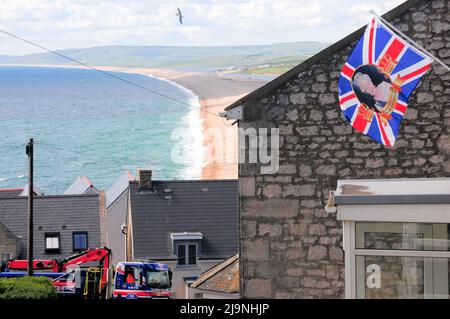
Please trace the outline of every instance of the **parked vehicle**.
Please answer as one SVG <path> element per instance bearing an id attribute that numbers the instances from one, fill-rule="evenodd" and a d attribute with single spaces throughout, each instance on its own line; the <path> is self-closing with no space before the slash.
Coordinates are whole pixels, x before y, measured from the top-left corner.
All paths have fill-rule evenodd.
<path id="1" fill-rule="evenodd" d="M 140 298 L 163 299 L 168 299 L 172 297 L 171 285 L 172 273 L 168 265 L 155 262 L 119 262 L 116 268 L 116 270 L 113 293 L 113 298 L 140 299 Z"/>
<path id="2" fill-rule="evenodd" d="M 106 298 L 110 296 L 109 282 L 111 282 L 112 272 L 110 268 L 111 250 L 105 247 L 88 249 L 62 260 L 33 260 L 33 269 L 36 270 L 35 276 L 45 276 L 52 279 L 52 283 L 59 294 L 69 296 L 77 296 L 87 298 Z M 9 260 L 3 267 L 0 273 L 0 277 L 12 277 L 27 276 L 26 270 L 28 265 L 27 260 Z"/>

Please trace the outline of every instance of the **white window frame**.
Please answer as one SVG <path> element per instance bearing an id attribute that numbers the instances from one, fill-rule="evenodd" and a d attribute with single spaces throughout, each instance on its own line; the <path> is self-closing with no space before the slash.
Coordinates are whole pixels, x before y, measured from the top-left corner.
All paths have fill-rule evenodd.
<path id="1" fill-rule="evenodd" d="M 348 299 L 357 299 L 358 284 L 365 284 L 365 279 L 357 278 L 357 266 L 356 256 L 384 256 L 407 257 L 430 258 L 450 258 L 450 251 L 416 250 L 387 250 L 365 249 L 356 249 L 356 221 L 352 220 L 343 220 L 343 246 L 345 254 L 345 297 Z M 443 282 L 439 281 L 434 278 L 434 282 L 431 283 L 434 291 L 432 292 L 425 293 L 425 298 L 431 298 L 440 296 L 439 292 L 446 288 L 448 293 L 448 287 L 442 287 Z M 442 263 L 438 261 L 424 261 L 429 264 L 424 266 L 430 271 L 437 270 L 438 267 L 443 267 Z M 408 223 L 412 221 L 393 221 L 384 219 L 386 220 L 376 220 L 376 222 L 387 222 L 385 223 L 398 222 Z M 414 221 L 420 223 L 431 223 L 427 221 Z M 433 223 L 446 223 L 441 221 L 439 222 L 434 221 Z M 382 205 L 372 205 L 378 207 Z M 364 219 L 364 221 L 370 221 L 365 219 Z"/>
<path id="2" fill-rule="evenodd" d="M 60 234 L 58 233 L 47 233 L 43 236 L 45 236 L 45 251 L 58 251 L 61 249 L 60 240 Z M 49 241 L 50 239 L 50 243 L 52 247 L 49 247 Z M 57 245 L 57 247 L 54 247 L 55 241 Z"/>

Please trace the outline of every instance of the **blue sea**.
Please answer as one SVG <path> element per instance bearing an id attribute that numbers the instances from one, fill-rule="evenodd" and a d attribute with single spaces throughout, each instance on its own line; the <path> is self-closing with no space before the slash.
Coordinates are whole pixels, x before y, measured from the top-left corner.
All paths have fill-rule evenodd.
<path id="1" fill-rule="evenodd" d="M 201 147 L 201 127 L 198 97 L 188 90 L 172 82 L 145 75 L 114 72 L 114 75 L 169 96 L 190 106 L 150 93 L 89 69 L 37 67 L 0 67 L 0 188 L 23 187 L 27 182 L 27 157 L 25 153 L 25 145 L 28 138 L 33 137 L 35 141 L 34 156 L 35 184 L 46 194 L 61 194 L 79 176 L 86 175 L 98 189 L 108 189 L 127 169 L 136 175 L 137 168 L 151 168 L 156 179 L 200 179 L 202 155 L 196 147 Z M 183 129 L 194 141 L 184 163 L 173 163 L 171 156 L 172 149 L 179 141 L 172 139 L 172 132 L 176 129 Z"/>

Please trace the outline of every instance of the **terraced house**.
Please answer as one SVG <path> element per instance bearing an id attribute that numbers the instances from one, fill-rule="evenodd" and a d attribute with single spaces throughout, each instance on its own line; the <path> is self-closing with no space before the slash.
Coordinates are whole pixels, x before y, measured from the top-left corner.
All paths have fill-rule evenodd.
<path id="1" fill-rule="evenodd" d="M 173 272 L 172 288 L 175 298 L 194 298 L 193 293 L 189 291 L 189 287 L 201 273 L 236 254 L 238 250 L 238 197 L 236 180 L 157 180 L 152 177 L 152 170 L 140 170 L 137 180 L 127 173 L 118 180 L 107 193 L 107 218 L 106 218 L 108 245 L 112 250 L 114 258 L 113 263 L 121 260 L 134 261 L 154 260 L 168 264 Z"/>
<path id="2" fill-rule="evenodd" d="M 279 170 L 274 174 L 263 174 L 261 169 L 265 165 L 259 160 L 255 163 L 246 163 L 240 158 L 239 176 L 240 188 L 240 258 L 241 296 L 248 298 L 261 297 L 274 298 L 386 298 L 409 297 L 427 298 L 448 297 L 448 201 L 448 180 L 433 180 L 450 176 L 450 72 L 435 62 L 412 96 L 394 148 L 385 147 L 353 129 L 345 120 L 339 109 L 338 92 L 338 80 L 344 63 L 364 31 L 363 27 L 272 81 L 232 104 L 226 110 L 228 119 L 238 119 L 242 130 L 279 128 Z M 384 15 L 385 19 L 446 63 L 450 65 L 450 4 L 448 0 L 409 0 Z M 368 255 L 392 260 L 394 264 L 388 270 L 385 263 L 372 261 Z M 249 147 L 249 142 L 245 135 L 240 135 L 240 147 Z M 402 181 L 384 187 L 384 180 L 394 178 Z M 357 181 L 345 183 L 349 179 L 382 180 L 374 183 Z M 346 232 L 347 239 L 344 246 L 342 221 L 347 225 Z M 336 190 L 335 204 L 329 194 Z M 379 245 L 390 240 L 392 245 Z M 427 178 L 425 182 L 412 178 Z M 364 257 L 361 266 L 358 255 Z M 431 196 L 432 189 L 436 192 L 436 197 Z"/>
<path id="3" fill-rule="evenodd" d="M 33 255 L 35 259 L 62 259 L 88 248 L 99 247 L 105 244 L 104 234 L 101 226 L 105 210 L 104 196 L 102 192 L 84 193 L 85 189 L 81 187 L 77 190 L 72 188 L 66 195 L 46 195 L 42 193 L 35 187 L 34 206 L 34 238 Z M 6 189 L 0 190 L 0 250 L 2 261 L 10 259 L 27 259 L 27 229 L 28 212 L 27 193 L 26 189 Z"/>

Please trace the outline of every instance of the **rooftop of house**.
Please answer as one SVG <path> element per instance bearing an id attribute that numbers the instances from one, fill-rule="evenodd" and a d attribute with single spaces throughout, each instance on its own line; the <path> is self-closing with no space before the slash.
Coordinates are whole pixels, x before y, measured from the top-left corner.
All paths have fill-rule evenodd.
<path id="1" fill-rule="evenodd" d="M 69 187 L 64 193 L 65 195 L 76 194 L 94 194 L 98 193 L 98 191 L 91 182 L 86 176 L 78 176 L 76 179 Z"/>
<path id="2" fill-rule="evenodd" d="M 235 253 L 238 249 L 238 180 L 173 180 L 171 181 L 151 181 L 151 187 L 140 188 L 138 181 L 130 181 L 130 200 L 131 206 L 134 252 L 136 258 L 149 258 L 159 260 L 174 259 L 172 240 L 172 235 L 182 233 L 191 234 L 197 234 L 196 240 L 201 240 L 201 259 L 223 259 Z"/>
<path id="3" fill-rule="evenodd" d="M 299 74 L 326 57 L 332 55 L 339 50 L 350 45 L 354 41 L 358 40 L 362 35 L 366 27 L 365 25 L 349 35 L 331 45 L 278 77 L 246 95 L 225 108 L 226 112 L 227 111 L 251 101 L 256 101 L 272 92 L 286 83 L 296 78 Z M 409 9 L 424 0 L 408 0 L 383 15 L 382 17 L 387 20 L 392 20 L 401 15 Z"/>
<path id="4" fill-rule="evenodd" d="M 27 196 L 28 194 L 28 185 L 24 186 L 26 187 L 20 188 L 0 188 L 0 198 L 8 197 L 21 196 Z M 36 185 L 33 185 L 33 188 L 34 194 L 38 196 L 42 196 L 43 194 Z"/>
<path id="5" fill-rule="evenodd" d="M 109 190 L 106 191 L 106 208 L 108 208 L 127 190 L 129 186 L 129 182 L 135 180 L 134 176 L 129 172 L 127 170 L 112 186 Z"/>
<path id="6" fill-rule="evenodd" d="M 19 237 L 10 230 L 5 224 L 0 221 L 0 231 L 7 234 L 8 237 L 12 239 L 19 239 Z"/>
<path id="7" fill-rule="evenodd" d="M 1 189 L 0 190 L 0 198 L 6 197 L 19 196 L 25 190 L 22 188 L 3 188 Z"/>
<path id="8" fill-rule="evenodd" d="M 443 204 L 450 203 L 450 178 L 404 178 L 400 179 L 339 180 L 337 184 L 337 188 L 334 194 L 334 203 L 339 205 L 352 204 L 424 204 L 428 203 L 433 204 Z"/>
<path id="9" fill-rule="evenodd" d="M 100 232 L 100 203 L 98 194 L 85 194 L 83 195 L 48 195 L 36 196 L 33 198 L 34 208 L 34 218 L 35 234 L 42 230 L 44 232 L 53 231 L 62 232 L 65 226 L 72 231 L 83 231 L 89 228 L 96 229 Z M 13 233 L 18 237 L 22 239 L 22 246 L 24 250 L 26 246 L 28 206 L 27 197 L 13 194 L 8 197 L 0 197 L 0 221 Z"/>
<path id="10" fill-rule="evenodd" d="M 239 256 L 240 255 L 236 254 L 202 273 L 191 286 L 193 288 L 204 290 L 230 294 L 239 293 Z"/>

